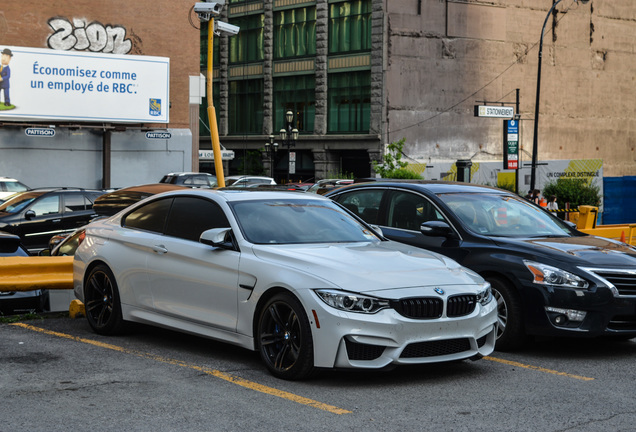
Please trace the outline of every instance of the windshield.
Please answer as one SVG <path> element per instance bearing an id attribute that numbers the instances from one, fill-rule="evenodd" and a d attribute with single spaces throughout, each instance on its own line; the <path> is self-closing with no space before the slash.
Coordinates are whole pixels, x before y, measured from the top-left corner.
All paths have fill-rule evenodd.
<path id="1" fill-rule="evenodd" d="M 243 201 L 230 203 L 242 231 L 247 240 L 256 244 L 290 244 L 380 241 L 377 236 L 333 202 L 329 201 L 292 199 L 288 200 L 265 200 Z"/>
<path id="2" fill-rule="evenodd" d="M 0 212 L 13 213 L 17 213 L 23 210 L 27 206 L 36 198 L 42 194 L 40 193 L 24 193 L 19 195 L 12 197 L 0 205 Z"/>
<path id="3" fill-rule="evenodd" d="M 467 229 L 482 235 L 509 237 L 534 237 L 571 236 L 574 232 L 568 225 L 556 217 L 544 211 L 539 207 L 525 200 L 512 195 L 486 194 L 449 193 L 438 195 L 462 222 Z"/>

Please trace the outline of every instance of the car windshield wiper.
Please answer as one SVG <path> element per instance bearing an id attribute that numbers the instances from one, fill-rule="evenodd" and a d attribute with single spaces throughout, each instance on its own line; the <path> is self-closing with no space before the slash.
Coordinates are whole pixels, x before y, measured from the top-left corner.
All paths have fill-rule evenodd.
<path id="1" fill-rule="evenodd" d="M 569 235 L 565 234 L 550 234 L 546 235 L 538 235 L 530 236 L 530 238 L 555 238 L 570 237 Z"/>

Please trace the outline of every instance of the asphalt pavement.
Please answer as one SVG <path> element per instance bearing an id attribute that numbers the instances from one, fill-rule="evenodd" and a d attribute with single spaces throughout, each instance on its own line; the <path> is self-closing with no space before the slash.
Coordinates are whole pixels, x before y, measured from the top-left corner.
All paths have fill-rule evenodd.
<path id="1" fill-rule="evenodd" d="M 0 324 L 0 390 L 2 394 L 0 432 L 9 431 L 247 431 L 634 431 L 636 419 L 636 402 L 634 398 L 636 340 L 617 342 L 594 340 L 540 340 L 518 353 L 496 353 L 481 360 L 398 368 L 391 371 L 325 371 L 310 380 L 299 382 L 282 381 L 269 375 L 257 354 L 228 344 L 137 324 L 127 334 L 111 338 L 93 334 L 84 318 L 73 319 L 53 313 L 45 318 Z"/>

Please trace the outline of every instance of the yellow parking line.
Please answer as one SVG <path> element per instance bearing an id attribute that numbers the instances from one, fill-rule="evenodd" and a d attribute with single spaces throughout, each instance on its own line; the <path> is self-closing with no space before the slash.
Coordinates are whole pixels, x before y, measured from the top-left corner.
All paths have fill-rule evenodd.
<path id="1" fill-rule="evenodd" d="M 186 363 L 182 361 L 174 359 L 166 358 L 152 354 L 128 349 L 118 346 L 78 337 L 41 328 L 22 323 L 14 323 L 10 324 L 34 331 L 100 347 L 164 363 L 196 370 L 216 377 L 237 385 L 256 391 L 275 396 L 335 414 L 349 414 L 353 412 L 287 392 L 263 385 L 213 369 L 203 367 Z"/>
<path id="2" fill-rule="evenodd" d="M 523 364 L 518 362 L 506 360 L 489 356 L 483 358 L 490 361 L 528 369 L 535 370 L 542 372 L 566 377 L 586 381 L 591 381 L 595 378 L 586 377 L 557 371 L 536 366 Z"/>

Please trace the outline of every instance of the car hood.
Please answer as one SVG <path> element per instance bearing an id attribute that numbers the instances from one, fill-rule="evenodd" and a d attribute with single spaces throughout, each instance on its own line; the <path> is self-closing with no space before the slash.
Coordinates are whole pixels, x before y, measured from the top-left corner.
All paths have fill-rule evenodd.
<path id="1" fill-rule="evenodd" d="M 299 271 L 327 281 L 341 288 L 366 293 L 395 288 L 419 287 L 426 286 L 474 285 L 483 281 L 477 274 L 461 266 L 451 259 L 423 250 L 394 242 L 369 243 L 293 245 L 253 245 L 253 251 L 257 257 L 272 264 L 294 268 Z"/>
<path id="2" fill-rule="evenodd" d="M 525 252 L 531 256 L 547 256 L 553 259 L 564 261 L 577 265 L 604 267 L 636 267 L 636 248 L 611 239 L 591 236 L 575 237 L 539 238 L 526 239 L 492 238 L 497 245 L 506 248 L 512 247 L 518 250 Z"/>

